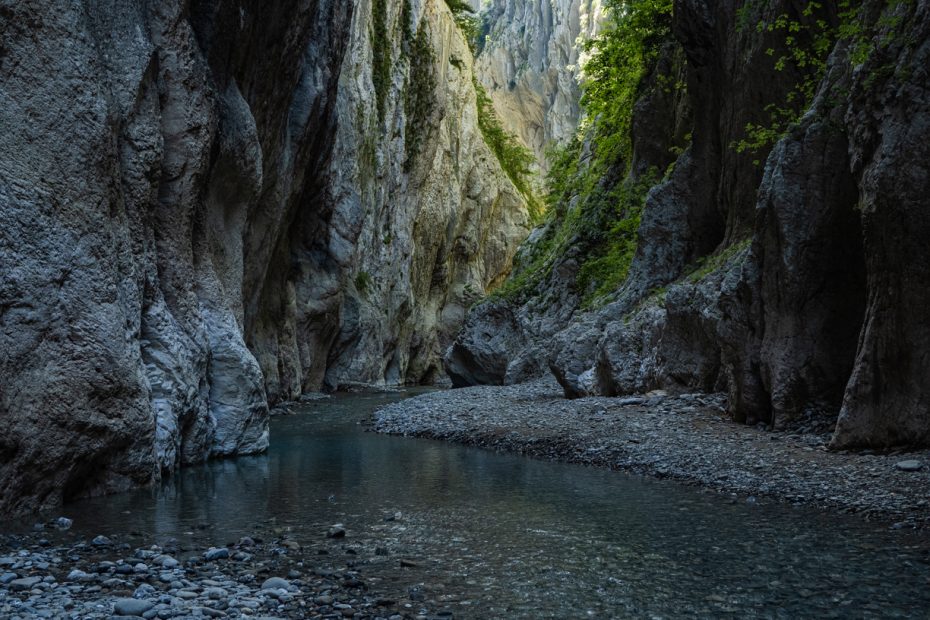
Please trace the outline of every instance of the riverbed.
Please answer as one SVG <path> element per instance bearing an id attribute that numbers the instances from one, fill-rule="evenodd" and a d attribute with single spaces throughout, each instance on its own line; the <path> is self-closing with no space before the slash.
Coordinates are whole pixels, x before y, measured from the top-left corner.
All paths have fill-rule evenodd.
<path id="1" fill-rule="evenodd" d="M 416 392 L 338 395 L 290 407 L 292 414 L 274 417 L 271 426 L 271 447 L 265 455 L 213 462 L 185 469 L 165 486 L 70 504 L 61 512 L 75 522 L 68 532 L 46 534 L 53 546 L 104 535 L 128 545 L 175 545 L 179 559 L 199 558 L 210 547 L 234 549 L 242 537 L 278 541 L 281 550 L 301 549 L 301 571 L 351 571 L 364 581 L 365 591 L 397 602 L 396 610 L 464 618 L 771 617 L 925 617 L 930 609 L 930 545 L 925 535 L 811 508 L 737 499 L 681 484 L 578 465 L 548 462 L 432 440 L 387 436 L 365 431 L 373 411 Z M 318 610 L 312 604 L 299 614 L 278 617 L 311 617 Z M 327 537 L 337 523 L 345 530 L 345 537 Z M 63 584 L 67 559 L 53 577 Z M 227 607 L 229 618 L 249 615 Z M 107 602 L 105 590 L 93 594 Z"/>

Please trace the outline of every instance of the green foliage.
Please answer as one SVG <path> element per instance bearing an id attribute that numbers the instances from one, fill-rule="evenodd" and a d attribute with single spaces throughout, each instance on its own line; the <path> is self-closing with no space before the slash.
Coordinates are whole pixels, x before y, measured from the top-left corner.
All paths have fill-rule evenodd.
<path id="1" fill-rule="evenodd" d="M 836 20 L 830 17 L 831 11 L 825 8 L 824 2 L 809 0 L 798 15 L 779 14 L 765 20 L 764 13 L 773 0 L 745 0 L 738 12 L 738 29 L 747 30 L 753 22 L 758 33 L 780 33 L 783 41 L 780 51 L 770 48 L 765 51 L 773 60 L 773 68 L 777 71 L 793 70 L 799 77 L 782 101 L 769 102 L 765 110 L 769 117 L 766 123 L 750 123 L 745 127 L 746 137 L 732 145 L 738 152 L 762 153 L 768 150 L 796 123 L 810 106 L 826 71 L 828 57 L 838 40 L 845 40 L 849 45 L 849 62 L 856 66 L 864 64 L 877 48 L 884 48 L 897 40 L 904 17 L 900 7 L 913 5 L 914 0 L 886 0 L 881 16 L 871 28 L 866 27 L 863 6 L 854 0 L 841 0 L 836 3 Z M 876 41 L 875 30 L 884 32 Z M 870 75 L 866 79 L 879 79 L 881 75 Z M 761 160 L 757 159 L 753 162 L 760 166 Z"/>
<path id="2" fill-rule="evenodd" d="M 472 76 L 477 98 L 478 125 L 487 144 L 498 160 L 503 170 L 527 201 L 531 217 L 535 220 L 540 220 L 543 211 L 542 206 L 534 196 L 531 183 L 532 167 L 535 162 L 534 156 L 519 140 L 516 136 L 506 131 L 503 127 L 491 100 L 483 86 Z"/>
<path id="3" fill-rule="evenodd" d="M 372 0 L 372 27 L 370 31 L 371 44 L 373 53 L 372 70 L 372 78 L 374 86 L 379 120 L 383 122 L 386 112 L 386 103 L 391 81 L 392 47 L 387 27 L 387 0 Z"/>
<path id="4" fill-rule="evenodd" d="M 697 283 L 712 273 L 716 272 L 730 261 L 734 257 L 750 247 L 752 241 L 750 237 L 729 246 L 719 253 L 707 256 L 700 259 L 694 269 L 686 276 L 687 280 L 693 283 Z"/>
<path id="5" fill-rule="evenodd" d="M 637 236 L 646 196 L 649 190 L 658 180 L 658 173 L 654 170 L 634 181 L 627 181 L 620 184 L 608 195 L 608 200 L 598 203 L 604 211 L 596 215 L 595 230 L 605 232 L 594 237 L 591 249 L 587 252 L 578 274 L 578 285 L 583 292 L 582 307 L 589 308 L 598 305 L 609 298 L 627 278 L 637 247 Z"/>
<path id="6" fill-rule="evenodd" d="M 672 0 L 605 0 L 610 19 L 604 32 L 586 44 L 590 57 L 583 69 L 584 79 L 582 105 L 585 110 L 586 120 L 582 130 L 593 128 L 594 159 L 593 174 L 598 174 L 619 160 L 629 161 L 632 149 L 630 132 L 634 105 L 639 95 L 642 79 L 653 65 L 662 44 L 670 36 L 671 26 Z"/>
<path id="7" fill-rule="evenodd" d="M 515 263 L 513 276 L 495 293 L 495 297 L 521 302 L 550 275 L 556 262 L 571 249 L 578 252 L 581 262 L 577 280 L 583 308 L 592 308 L 606 301 L 626 279 L 637 248 L 637 234 L 646 195 L 659 178 L 658 170 L 651 170 L 636 180 L 626 180 L 609 189 L 601 185 L 596 186 L 587 197 L 585 203 L 558 214 L 555 210 L 548 213 L 549 220 L 540 239 L 526 247 Z"/>
<path id="8" fill-rule="evenodd" d="M 474 12 L 470 5 L 463 0 L 445 0 L 447 5 L 452 13 L 456 23 L 462 32 L 473 53 L 476 52 L 477 43 L 481 32 L 481 20 Z"/>
<path id="9" fill-rule="evenodd" d="M 517 301 L 523 301 L 550 275 L 555 264 L 569 251 L 576 252 L 581 261 L 577 283 L 582 296 L 582 307 L 590 308 L 606 301 L 626 279 L 637 247 L 637 234 L 647 191 L 660 179 L 660 171 L 652 170 L 638 178 L 627 178 L 632 151 L 631 133 L 633 108 L 642 91 L 642 80 L 653 68 L 661 47 L 671 34 L 672 0 L 607 0 L 611 23 L 602 34 L 587 46 L 591 56 L 584 68 L 585 81 L 582 102 L 586 116 L 578 136 L 562 147 L 550 149 L 547 155 L 550 166 L 546 181 L 547 190 L 548 221 L 540 237 L 524 248 L 515 265 L 513 275 L 494 295 Z M 672 90 L 685 87 L 670 76 L 664 82 L 658 80 L 660 87 Z"/>
<path id="10" fill-rule="evenodd" d="M 409 82 L 406 87 L 404 104 L 406 117 L 405 142 L 405 171 L 411 170 L 430 130 L 430 117 L 434 108 L 437 84 L 434 72 L 435 59 L 425 21 L 420 27 L 411 45 Z"/>
<path id="11" fill-rule="evenodd" d="M 373 282 L 372 276 L 367 271 L 360 271 L 356 276 L 354 281 L 357 291 L 363 294 L 367 293 Z"/>
<path id="12" fill-rule="evenodd" d="M 781 101 L 770 102 L 764 109 L 770 118 L 765 124 L 748 123 L 745 128 L 746 137 L 732 145 L 738 153 L 749 152 L 757 156 L 753 163 L 761 165 L 761 156 L 775 144 L 800 117 L 809 106 L 826 71 L 826 60 L 836 41 L 837 27 L 828 20 L 829 14 L 822 2 L 810 0 L 798 15 L 780 14 L 768 19 L 760 18 L 755 27 L 758 34 L 778 32 L 784 41 L 780 51 L 769 47 L 765 53 L 773 58 L 773 68 L 780 72 L 790 69 L 798 78 Z M 747 0 L 738 12 L 738 22 L 741 28 L 747 28 L 755 14 L 766 7 L 758 0 Z"/>

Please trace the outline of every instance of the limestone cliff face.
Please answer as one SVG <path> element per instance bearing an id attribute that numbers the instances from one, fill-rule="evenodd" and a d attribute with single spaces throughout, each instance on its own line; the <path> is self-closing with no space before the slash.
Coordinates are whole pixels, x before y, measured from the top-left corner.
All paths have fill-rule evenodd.
<path id="1" fill-rule="evenodd" d="M 836 418 L 833 447 L 916 445 L 930 443 L 927 355 L 927 235 L 928 155 L 930 8 L 926 2 L 864 2 L 859 10 L 861 40 L 837 42 L 811 106 L 769 152 L 752 154 L 734 149 L 747 123 L 765 122 L 764 102 L 783 99 L 798 77 L 776 69 L 767 51 L 785 43 L 777 33 L 738 26 L 747 14 L 730 2 L 675 1 L 674 36 L 687 58 L 687 114 L 665 118 L 650 89 L 635 110 L 633 173 L 644 144 L 674 144 L 672 126 L 686 121 L 692 129 L 691 144 L 678 158 L 672 171 L 647 196 L 638 235 L 638 247 L 629 276 L 610 304 L 594 312 L 581 311 L 573 275 L 583 255 L 569 253 L 557 263 L 546 281 L 523 303 L 489 302 L 477 307 L 445 360 L 457 383 L 512 382 L 551 369 L 569 397 L 596 394 L 613 395 L 657 389 L 730 391 L 730 413 L 736 421 L 782 425 L 813 411 Z M 754 5 L 753 20 L 784 14 L 803 21 L 806 3 L 787 1 Z M 823 3 L 827 20 L 838 20 L 838 5 Z M 648 127 L 666 127 L 666 136 L 648 131 Z"/>
<path id="2" fill-rule="evenodd" d="M 533 151 L 545 170 L 545 151 L 552 143 L 563 143 L 575 134 L 580 117 L 580 97 L 579 78 L 583 60 L 583 42 L 598 34 L 603 21 L 602 0 L 492 0 L 481 10 L 485 35 L 477 60 L 478 74 L 481 82 L 491 97 L 506 129 L 515 134 Z"/>
<path id="3" fill-rule="evenodd" d="M 526 225 L 524 204 L 482 141 L 477 125 L 469 55 L 443 1 L 413 0 L 409 3 L 310 1 L 236 2 L 201 0 L 190 2 L 19 2 L 0 0 L 0 329 L 0 512 L 50 507 L 64 499 L 141 485 L 203 458 L 261 451 L 268 445 L 267 403 L 328 384 L 427 381 L 435 373 L 439 351 L 457 327 L 471 298 L 504 276 Z"/>
<path id="4" fill-rule="evenodd" d="M 271 306 L 257 312 L 247 331 L 265 374 L 270 398 L 295 398 L 304 389 L 334 388 L 349 383 L 398 383 L 431 381 L 441 373 L 440 357 L 463 321 L 466 307 L 507 273 L 514 251 L 528 230 L 524 204 L 489 151 L 478 128 L 471 55 L 443 0 L 396 3 L 377 0 L 360 5 L 352 22 L 335 105 L 336 132 L 329 164 L 318 179 L 324 209 L 299 223 L 307 250 L 291 256 L 290 271 L 265 280 L 264 286 L 285 289 L 288 294 L 267 293 Z"/>

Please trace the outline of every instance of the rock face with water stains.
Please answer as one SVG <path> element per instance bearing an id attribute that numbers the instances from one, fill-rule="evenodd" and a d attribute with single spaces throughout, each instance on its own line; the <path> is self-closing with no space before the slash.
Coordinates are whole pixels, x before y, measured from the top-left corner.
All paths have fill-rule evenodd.
<path id="1" fill-rule="evenodd" d="M 832 447 L 887 446 L 930 443 L 928 398 L 930 341 L 924 309 L 928 304 L 926 195 L 930 194 L 927 146 L 930 142 L 930 95 L 927 69 L 930 56 L 930 8 L 924 3 L 862 3 L 865 59 L 853 55 L 856 48 L 841 40 L 832 51 L 811 107 L 769 152 L 751 154 L 734 148 L 747 123 L 765 123 L 764 102 L 785 97 L 799 77 L 776 69 L 767 51 L 785 43 L 781 34 L 739 27 L 741 15 L 731 3 L 676 0 L 673 33 L 687 57 L 688 98 L 693 116 L 691 144 L 645 201 L 637 251 L 628 279 L 609 304 L 597 311 L 581 312 L 573 280 L 563 274 L 585 256 L 567 256 L 529 298 L 507 309 L 520 323 L 509 346 L 495 345 L 496 354 L 507 365 L 531 355 L 544 358 L 569 397 L 654 390 L 728 389 L 730 413 L 737 421 L 781 426 L 802 415 L 823 411 L 836 417 Z M 754 9 L 753 19 L 770 19 L 783 13 L 804 20 L 804 4 L 786 0 Z M 461 348 L 481 338 L 480 306 L 457 342 Z M 837 4 L 825 3 L 826 20 L 837 23 Z M 638 151 L 644 138 L 634 121 L 634 149 Z M 637 106 L 636 115 L 648 114 L 653 106 Z M 468 359 L 467 351 L 458 350 L 456 360 Z"/>
<path id="2" fill-rule="evenodd" d="M 515 247 L 526 231 L 525 205 L 484 143 L 478 128 L 469 52 L 442 0 L 353 2 L 123 2 L 0 1 L 0 417 L 0 511 L 42 508 L 72 497 L 117 490 L 156 479 L 183 464 L 266 449 L 268 404 L 325 384 L 425 381 L 435 376 L 440 353 L 462 321 L 468 304 L 506 274 Z"/>

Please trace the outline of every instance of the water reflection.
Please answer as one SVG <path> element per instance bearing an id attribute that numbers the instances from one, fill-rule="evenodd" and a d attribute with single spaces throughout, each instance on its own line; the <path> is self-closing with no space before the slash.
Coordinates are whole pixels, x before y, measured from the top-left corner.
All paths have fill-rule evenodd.
<path id="1" fill-rule="evenodd" d="M 812 510 L 728 503 L 725 498 L 669 483 L 637 479 L 612 472 L 536 461 L 440 443 L 367 434 L 357 424 L 377 406 L 399 397 L 395 395 L 355 395 L 304 405 L 300 414 L 273 420 L 272 447 L 267 455 L 215 462 L 186 470 L 165 487 L 74 504 L 69 512 L 89 534 L 137 530 L 156 537 L 195 537 L 215 545 L 276 528 L 291 528 L 291 535 L 306 545 L 326 545 L 322 532 L 333 522 L 344 522 L 351 534 L 344 545 L 370 551 L 378 544 L 392 548 L 379 573 L 388 575 L 383 586 L 403 590 L 413 586 L 429 589 L 460 616 L 487 617 L 737 616 L 742 617 L 925 617 L 928 613 L 928 545 L 923 538 Z M 419 568 L 397 570 L 397 556 L 416 558 Z M 383 520 L 398 511 L 403 515 L 400 521 Z"/>

